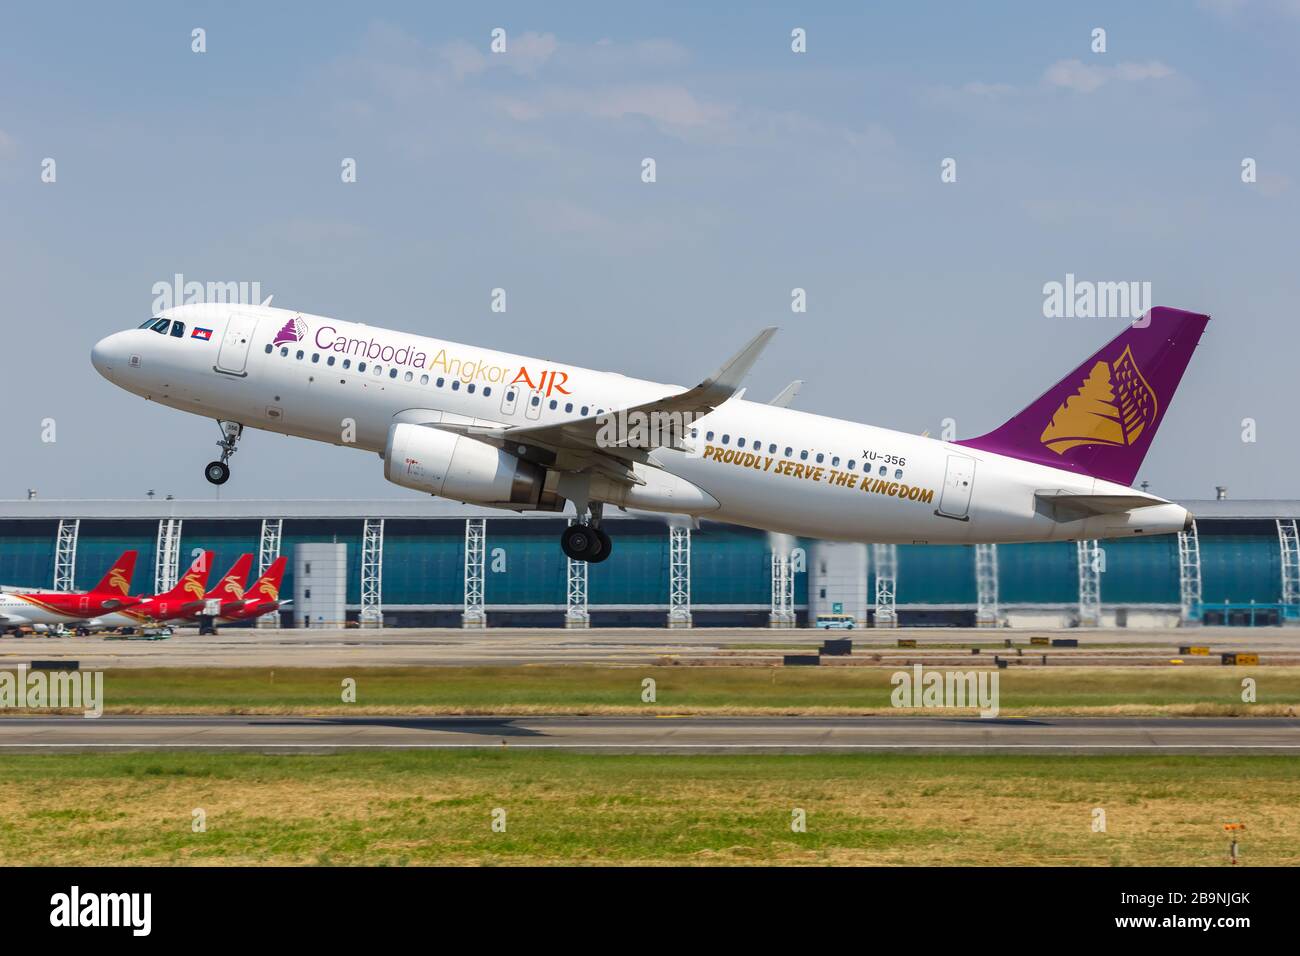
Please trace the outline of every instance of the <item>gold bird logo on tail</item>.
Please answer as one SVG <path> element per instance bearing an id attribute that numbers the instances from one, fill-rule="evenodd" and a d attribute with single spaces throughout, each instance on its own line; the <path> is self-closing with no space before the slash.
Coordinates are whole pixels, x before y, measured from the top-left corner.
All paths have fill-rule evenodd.
<path id="1" fill-rule="evenodd" d="M 230 594 L 239 599 L 244 598 L 244 589 L 237 575 L 230 575 L 223 580 L 223 589 L 226 593 Z"/>
<path id="2" fill-rule="evenodd" d="M 116 589 L 123 595 L 127 595 L 129 588 L 129 581 L 123 569 L 115 567 L 109 573 L 108 578 L 110 587 Z"/>
<path id="3" fill-rule="evenodd" d="M 278 587 L 270 581 L 263 581 L 257 588 L 258 593 L 273 601 L 278 600 Z"/>
<path id="4" fill-rule="evenodd" d="M 199 579 L 198 572 L 190 572 L 186 577 L 183 584 L 183 590 L 197 598 L 201 599 L 204 594 L 204 588 L 203 584 Z"/>
<path id="5" fill-rule="evenodd" d="M 1081 445 L 1103 445 L 1121 447 L 1132 445 L 1155 419 L 1158 405 L 1155 393 L 1143 377 L 1128 347 L 1114 362 L 1099 361 L 1095 364 L 1077 391 L 1058 407 L 1039 440 L 1058 455 Z"/>

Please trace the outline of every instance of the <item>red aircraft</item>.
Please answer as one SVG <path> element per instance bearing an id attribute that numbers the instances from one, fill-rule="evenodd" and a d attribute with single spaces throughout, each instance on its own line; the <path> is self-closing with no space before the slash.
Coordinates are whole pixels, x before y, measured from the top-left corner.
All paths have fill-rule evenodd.
<path id="1" fill-rule="evenodd" d="M 283 603 L 279 598 L 279 591 L 287 559 L 282 556 L 275 559 L 264 574 L 248 588 L 243 598 L 237 601 L 222 605 L 220 613 L 212 617 L 212 626 L 218 622 L 230 623 L 248 620 L 277 611 Z M 202 624 L 200 633 L 215 633 L 215 627 Z"/>
<path id="2" fill-rule="evenodd" d="M 88 592 L 0 592 L 0 629 L 30 626 L 40 630 L 56 625 L 77 624 L 139 604 L 141 599 L 129 597 L 130 584 L 137 556 L 136 550 L 127 550 L 111 567 L 100 582 Z"/>
<path id="3" fill-rule="evenodd" d="M 172 589 L 161 594 L 140 598 L 134 606 L 98 616 L 86 625 L 92 629 L 149 627 L 182 618 L 190 612 L 200 609 L 204 606 L 204 592 L 214 553 L 206 550 L 200 555 Z"/>
<path id="4" fill-rule="evenodd" d="M 191 622 L 197 620 L 213 606 L 212 602 L 220 602 L 215 606 L 221 609 L 241 605 L 245 594 L 244 585 L 250 571 L 253 558 L 252 554 L 247 553 L 240 556 L 231 568 L 219 578 L 212 588 L 203 596 L 203 600 L 179 616 L 182 620 Z"/>

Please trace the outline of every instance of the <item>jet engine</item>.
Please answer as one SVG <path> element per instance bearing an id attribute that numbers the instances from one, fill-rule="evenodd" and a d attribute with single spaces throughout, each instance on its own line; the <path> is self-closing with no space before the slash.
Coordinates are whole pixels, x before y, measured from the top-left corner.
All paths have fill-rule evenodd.
<path id="1" fill-rule="evenodd" d="M 547 471 L 542 466 L 521 459 L 487 443 L 438 428 L 406 423 L 390 426 L 385 451 L 385 477 L 396 484 L 434 495 L 469 503 L 525 510 L 559 511 L 564 507 L 564 499 L 545 489 Z"/>

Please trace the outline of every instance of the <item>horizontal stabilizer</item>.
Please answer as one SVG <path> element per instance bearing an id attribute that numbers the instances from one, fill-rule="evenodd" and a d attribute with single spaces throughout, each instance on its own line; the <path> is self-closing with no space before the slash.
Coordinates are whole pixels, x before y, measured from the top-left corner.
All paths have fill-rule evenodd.
<path id="1" fill-rule="evenodd" d="M 1073 521 L 1103 515 L 1124 513 L 1136 509 L 1167 504 L 1165 500 L 1153 496 L 1133 495 L 1084 495 L 1055 490 L 1042 490 L 1035 493 L 1035 500 L 1040 510 L 1058 521 Z"/>

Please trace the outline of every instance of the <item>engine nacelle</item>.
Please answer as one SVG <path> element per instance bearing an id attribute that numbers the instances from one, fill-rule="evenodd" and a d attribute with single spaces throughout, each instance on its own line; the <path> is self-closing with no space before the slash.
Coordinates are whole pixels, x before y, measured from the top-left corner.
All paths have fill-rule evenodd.
<path id="1" fill-rule="evenodd" d="M 390 426 L 385 452 L 385 477 L 396 484 L 453 500 L 493 506 L 541 510 L 561 510 L 564 500 L 545 490 L 546 470 L 537 464 L 525 461 L 486 443 L 434 427 L 403 423 Z"/>

